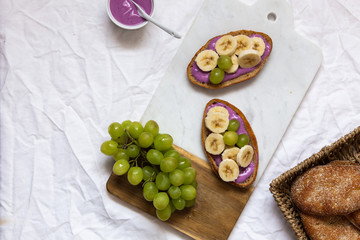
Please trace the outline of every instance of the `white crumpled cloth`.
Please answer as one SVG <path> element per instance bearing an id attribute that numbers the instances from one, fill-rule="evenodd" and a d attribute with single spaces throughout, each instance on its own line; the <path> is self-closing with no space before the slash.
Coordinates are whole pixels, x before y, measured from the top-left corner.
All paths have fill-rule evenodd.
<path id="1" fill-rule="evenodd" d="M 119 200 L 107 192 L 105 185 L 111 171 L 112 160 L 100 153 L 99 146 L 107 137 L 107 127 L 112 121 L 139 120 L 182 41 L 174 38 L 151 24 L 140 30 L 130 31 L 118 29 L 107 17 L 105 1 L 81 1 L 77 0 L 49 1 L 2 0 L 0 4 L 0 189 L 0 239 L 188 239 L 188 237 L 158 220 Z M 230 239 L 295 239 L 294 235 L 268 189 L 271 180 L 360 125 L 360 4 L 355 0 L 292 1 L 295 30 L 319 46 L 323 53 L 323 61 L 319 71 L 279 145 L 272 159 L 232 232 Z M 155 18 L 180 32 L 185 37 L 203 2 L 189 0 L 177 1 L 155 0 Z"/>

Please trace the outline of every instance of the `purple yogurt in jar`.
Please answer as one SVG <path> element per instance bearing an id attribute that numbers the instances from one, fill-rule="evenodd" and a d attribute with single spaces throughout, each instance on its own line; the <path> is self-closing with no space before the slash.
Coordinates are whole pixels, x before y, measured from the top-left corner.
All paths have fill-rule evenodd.
<path id="1" fill-rule="evenodd" d="M 109 16 L 114 23 L 119 26 L 123 28 L 130 29 L 135 29 L 139 28 L 143 26 L 147 23 L 147 20 L 143 19 L 139 13 L 135 5 L 129 0 L 108 0 L 107 8 Z M 153 0 L 133 0 L 144 9 L 147 14 L 151 16 L 153 13 L 154 7 Z"/>

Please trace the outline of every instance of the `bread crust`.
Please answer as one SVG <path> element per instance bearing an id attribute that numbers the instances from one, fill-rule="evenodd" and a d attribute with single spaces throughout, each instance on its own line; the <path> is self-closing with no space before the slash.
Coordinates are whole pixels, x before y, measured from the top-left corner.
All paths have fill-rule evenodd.
<path id="1" fill-rule="evenodd" d="M 225 34 L 216 36 L 212 38 L 203 46 L 198 50 L 190 62 L 187 68 L 187 74 L 189 79 L 192 83 L 205 88 L 212 89 L 218 89 L 230 86 L 247 80 L 256 76 L 260 71 L 264 65 L 271 53 L 273 47 L 273 43 L 271 38 L 266 34 L 261 32 L 257 32 L 249 30 L 241 30 L 237 31 L 231 32 Z M 259 34 L 271 45 L 269 55 L 265 58 L 264 59 L 259 66 L 255 68 L 252 72 L 247 73 L 236 78 L 223 82 L 219 84 L 206 83 L 202 83 L 196 80 L 194 76 L 192 75 L 191 70 L 194 64 L 195 64 L 195 60 L 197 56 L 199 53 L 207 48 L 209 44 L 214 38 L 219 37 L 226 35 L 230 35 L 234 36 L 241 34 L 249 36 L 256 34 Z"/>
<path id="2" fill-rule="evenodd" d="M 346 165 L 359 166 L 357 163 L 345 160 L 335 160 L 330 162 L 326 165 Z"/>
<path id="3" fill-rule="evenodd" d="M 360 230 L 360 210 L 358 210 L 345 216 L 356 228 Z"/>
<path id="4" fill-rule="evenodd" d="M 246 181 L 242 183 L 230 182 L 229 183 L 235 186 L 240 188 L 244 188 L 248 187 L 255 181 L 259 164 L 259 155 L 257 141 L 254 133 L 249 123 L 243 113 L 238 109 L 230 103 L 220 99 L 211 99 L 207 104 L 204 110 L 202 122 L 201 134 L 202 144 L 208 160 L 212 168 L 216 175 L 220 177 L 218 171 L 218 167 L 215 160 L 212 155 L 207 152 L 205 148 L 205 140 L 207 136 L 212 132 L 205 127 L 205 119 L 207 112 L 207 108 L 212 104 L 217 103 L 221 103 L 229 107 L 239 116 L 240 116 L 244 124 L 249 137 L 249 143 L 253 148 L 256 154 L 257 158 L 255 156 L 253 159 L 255 166 L 254 172 L 252 174 Z"/>
<path id="5" fill-rule="evenodd" d="M 312 240 L 323 240 L 356 239 L 360 239 L 360 231 L 353 226 L 345 217 L 340 215 L 336 216 L 318 216 L 310 215 L 300 212 L 301 220 L 302 218 L 303 225 L 307 233 Z"/>
<path id="6" fill-rule="evenodd" d="M 360 230 L 360 210 L 355 211 L 345 216 L 356 228 Z M 347 165 L 360 166 L 357 163 L 349 161 L 344 160 L 340 161 L 341 160 L 336 160 L 331 162 L 327 164 L 330 165 Z"/>
<path id="7" fill-rule="evenodd" d="M 338 215 L 346 215 L 351 213 L 360 209 L 360 182 L 360 167 L 351 165 L 339 164 L 333 163 L 335 164 L 322 165 L 314 167 L 299 176 L 293 183 L 291 187 L 291 197 L 296 206 L 303 212 L 309 214 L 321 216 Z"/>

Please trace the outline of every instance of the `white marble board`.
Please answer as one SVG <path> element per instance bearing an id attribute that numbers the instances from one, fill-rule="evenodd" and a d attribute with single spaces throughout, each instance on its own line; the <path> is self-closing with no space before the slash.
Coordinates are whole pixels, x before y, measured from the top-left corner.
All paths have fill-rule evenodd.
<path id="1" fill-rule="evenodd" d="M 257 0 L 252 6 L 236 0 L 205 0 L 196 19 L 173 60 L 167 72 L 161 81 L 141 120 L 143 123 L 152 118 L 159 123 L 161 132 L 167 132 L 173 136 L 175 144 L 201 158 L 206 160 L 201 143 L 201 124 L 203 111 L 207 102 L 214 98 L 219 98 L 230 102 L 243 112 L 251 125 L 257 138 L 259 149 L 259 158 L 260 162 L 256 184 L 259 180 L 270 160 L 313 79 L 322 61 L 322 54 L 320 49 L 305 38 L 297 34 L 293 29 L 293 19 L 291 7 L 286 0 Z M 273 50 L 264 67 L 256 77 L 247 81 L 225 88 L 217 90 L 205 89 L 190 83 L 185 72 L 189 62 L 198 49 L 214 36 L 242 29 L 252 30 L 266 33 L 273 39 Z M 268 19 L 269 14 L 277 17 Z"/>

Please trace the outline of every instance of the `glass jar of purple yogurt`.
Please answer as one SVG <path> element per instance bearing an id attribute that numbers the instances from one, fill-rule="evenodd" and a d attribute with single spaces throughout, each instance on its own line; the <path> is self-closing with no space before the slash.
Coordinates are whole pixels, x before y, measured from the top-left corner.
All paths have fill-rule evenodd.
<path id="1" fill-rule="evenodd" d="M 129 0 L 107 0 L 107 12 L 109 16 L 113 23 L 122 28 L 127 29 L 137 29 L 142 27 L 146 25 L 148 21 L 142 18 L 134 4 Z M 154 12 L 154 4 L 153 0 L 133 0 L 143 8 L 148 15 L 152 16 Z"/>

